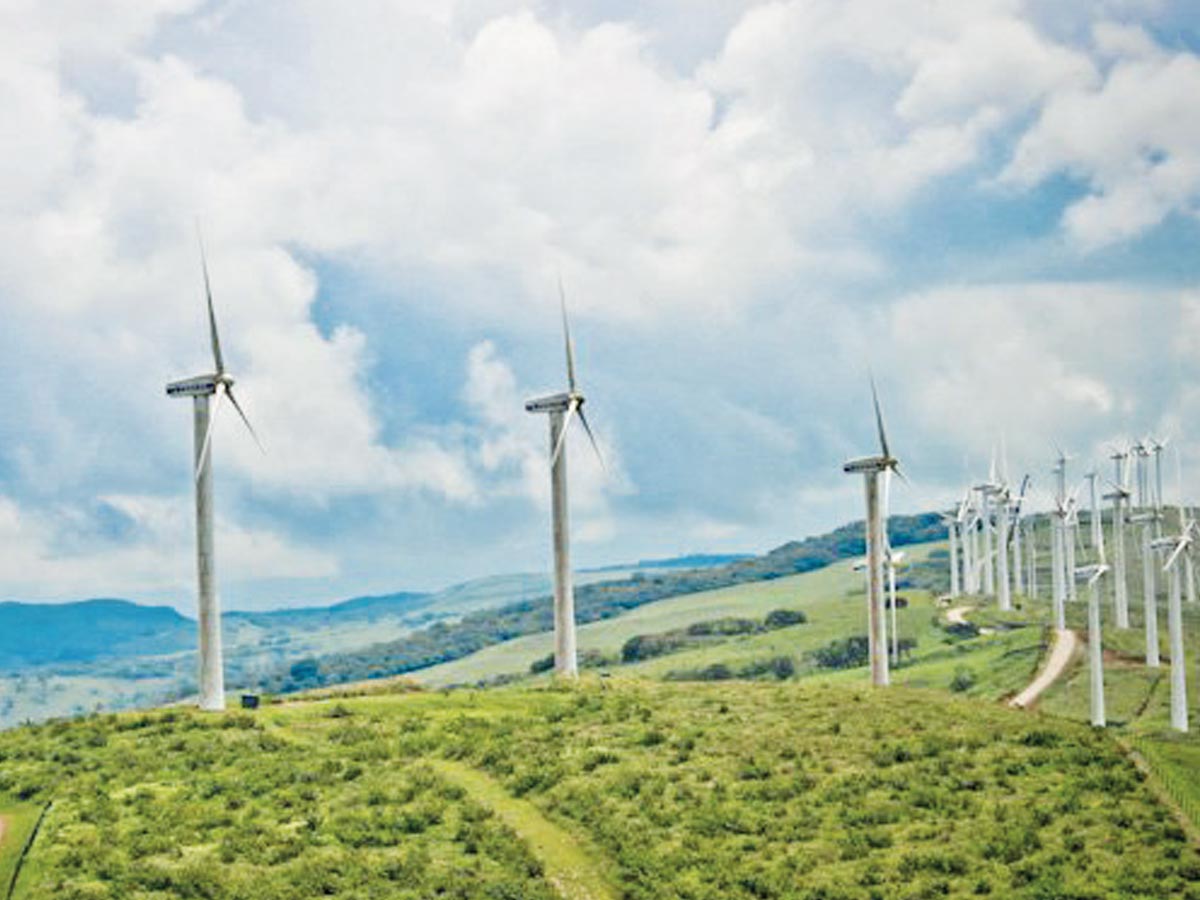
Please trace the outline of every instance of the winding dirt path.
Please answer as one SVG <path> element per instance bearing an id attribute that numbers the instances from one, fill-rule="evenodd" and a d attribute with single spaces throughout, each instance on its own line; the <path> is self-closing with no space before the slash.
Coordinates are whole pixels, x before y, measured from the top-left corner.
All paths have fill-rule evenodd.
<path id="1" fill-rule="evenodd" d="M 617 900 L 618 894 L 612 887 L 591 854 L 570 834 L 548 819 L 529 801 L 511 796 L 504 787 L 485 773 L 463 764 L 446 760 L 429 760 L 435 771 L 468 792 L 477 801 L 488 808 L 527 842 L 534 855 L 542 862 L 546 879 L 564 900 Z"/>
<path id="2" fill-rule="evenodd" d="M 960 625 L 964 625 L 968 624 L 965 618 L 965 614 L 974 608 L 970 606 L 958 606 L 948 610 L 946 614 L 947 621 L 953 624 Z"/>
<path id="3" fill-rule="evenodd" d="M 1045 665 L 1031 683 L 1008 703 L 1011 707 L 1027 708 L 1037 701 L 1040 695 L 1058 680 L 1070 662 L 1078 645 L 1078 639 L 1074 631 L 1067 629 L 1055 629 L 1053 646 Z"/>

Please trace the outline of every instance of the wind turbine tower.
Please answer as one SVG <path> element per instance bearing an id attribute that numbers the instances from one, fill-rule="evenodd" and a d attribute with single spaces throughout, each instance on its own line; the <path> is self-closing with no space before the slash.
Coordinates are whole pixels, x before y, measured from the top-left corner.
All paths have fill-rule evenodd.
<path id="1" fill-rule="evenodd" d="M 1102 517 L 1098 502 L 1098 492 L 1097 485 L 1098 471 L 1094 469 L 1085 474 L 1089 489 L 1090 511 L 1091 543 L 1099 558 L 1104 558 L 1105 554 L 1103 543 Z"/>
<path id="2" fill-rule="evenodd" d="M 1015 499 L 1011 501 L 1008 513 L 1014 551 L 1013 574 L 1013 583 L 1015 591 L 1019 594 L 1025 595 L 1024 569 L 1025 570 L 1022 541 L 1023 521 L 1021 515 L 1025 496 L 1031 479 L 1027 473 L 1022 480 L 1020 492 Z"/>
<path id="3" fill-rule="evenodd" d="M 168 383 L 166 390 L 168 397 L 189 397 L 193 399 L 194 459 L 198 592 L 199 662 L 199 707 L 208 711 L 219 711 L 225 709 L 225 698 L 220 605 L 217 589 L 213 532 L 212 434 L 218 410 L 227 397 L 258 444 L 257 435 L 233 392 L 234 379 L 226 370 L 219 339 L 204 249 L 201 241 L 200 249 L 210 336 L 215 372 Z"/>
<path id="4" fill-rule="evenodd" d="M 1126 629 L 1130 628 L 1128 593 L 1125 526 L 1127 519 L 1126 509 L 1131 498 L 1128 482 L 1128 451 L 1116 450 L 1111 456 L 1115 469 L 1115 479 L 1112 492 L 1103 497 L 1113 502 L 1113 573 L 1114 601 L 1116 625 L 1117 629 Z"/>
<path id="5" fill-rule="evenodd" d="M 1108 570 L 1108 566 L 1103 563 L 1084 567 L 1076 571 L 1075 575 L 1086 582 L 1089 588 L 1088 611 L 1088 627 L 1091 723 L 1095 727 L 1105 727 L 1106 723 L 1103 671 L 1103 653 L 1100 612 L 1100 594 L 1099 581 Z"/>
<path id="6" fill-rule="evenodd" d="M 887 511 L 881 508 L 879 493 L 880 476 L 894 471 L 899 475 L 898 460 L 891 455 L 887 440 L 885 427 L 876 389 L 872 378 L 871 389 L 880 448 L 879 455 L 853 459 L 844 463 L 843 472 L 864 475 L 866 507 L 865 521 L 868 583 L 868 644 L 872 683 L 877 686 L 887 686 L 889 679 L 882 580 L 883 572 L 883 554 L 887 552 L 883 524 Z"/>
<path id="7" fill-rule="evenodd" d="M 1193 539 L 1194 526 L 1190 526 L 1177 537 L 1165 537 L 1154 541 L 1156 549 L 1170 552 L 1162 569 L 1169 576 L 1168 603 L 1168 617 L 1171 675 L 1171 725 L 1175 730 L 1186 733 L 1189 729 L 1186 686 L 1182 614 L 1182 582 L 1180 570 L 1180 562 Z"/>
<path id="8" fill-rule="evenodd" d="M 578 417 L 602 466 L 603 458 L 583 411 L 585 399 L 576 382 L 573 347 L 570 335 L 564 291 L 560 280 L 559 288 L 565 348 L 568 387 L 566 391 L 527 401 L 525 407 L 527 412 L 548 415 L 552 496 L 551 501 L 552 535 L 554 563 L 554 669 L 556 676 L 575 678 L 578 671 L 573 587 L 570 563 L 567 469 L 565 448 L 568 430 L 572 418 Z"/>

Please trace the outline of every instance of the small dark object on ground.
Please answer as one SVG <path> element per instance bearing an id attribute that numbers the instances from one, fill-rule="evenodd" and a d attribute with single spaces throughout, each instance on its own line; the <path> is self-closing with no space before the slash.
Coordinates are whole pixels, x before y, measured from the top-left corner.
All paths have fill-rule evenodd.
<path id="1" fill-rule="evenodd" d="M 260 697 L 256 694 L 243 694 L 241 697 L 241 708 L 251 710 L 258 708 L 260 703 Z"/>

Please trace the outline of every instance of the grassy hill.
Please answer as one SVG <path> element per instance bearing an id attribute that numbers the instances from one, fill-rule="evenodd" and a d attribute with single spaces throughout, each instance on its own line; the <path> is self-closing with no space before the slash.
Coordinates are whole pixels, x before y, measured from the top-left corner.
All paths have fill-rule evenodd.
<path id="1" fill-rule="evenodd" d="M 349 653 L 335 653 L 305 661 L 302 679 L 294 669 L 281 669 L 257 680 L 260 687 L 270 691 L 283 692 L 407 674 L 467 657 L 482 650 L 527 636 L 550 632 L 553 626 L 552 604 L 549 595 L 467 614 L 453 622 L 438 622 L 403 637 Z M 767 581 L 819 570 L 836 562 L 861 555 L 865 547 L 862 521 L 845 525 L 829 533 L 791 542 L 760 556 L 736 559 L 726 564 L 698 569 L 634 572 L 630 576 L 581 585 L 575 592 L 575 619 L 580 625 L 626 616 L 633 610 L 673 598 L 695 595 L 734 586 Z M 937 513 L 926 513 L 913 516 L 893 516 L 888 523 L 893 546 L 913 545 L 942 537 L 944 528 Z"/>
<path id="2" fill-rule="evenodd" d="M 599 655 L 616 663 L 625 642 L 637 635 L 659 633 L 708 619 L 727 617 L 763 617 L 776 608 L 803 609 L 809 620 L 804 624 L 763 635 L 752 635 L 703 650 L 674 654 L 622 669 L 644 675 L 661 675 L 670 670 L 717 661 L 733 661 L 779 653 L 799 653 L 841 636 L 864 631 L 863 573 L 852 571 L 853 560 L 845 560 L 811 572 L 674 597 L 636 608 L 620 616 L 582 625 L 576 634 L 581 655 Z M 464 658 L 411 674 L 422 683 L 435 686 L 483 681 L 503 676 L 528 674 L 532 663 L 553 651 L 553 633 L 541 632 L 491 646 Z M 898 611 L 902 635 L 925 627 L 934 611 L 927 591 L 915 597 L 904 591 L 913 606 Z M 931 544 L 909 549 L 916 559 L 924 558 L 939 545 Z"/>
<path id="3" fill-rule="evenodd" d="M 611 678 L 575 687 L 392 694 L 274 706 L 249 714 L 206 715 L 182 709 L 48 724 L 0 734 L 0 803 L 52 804 L 17 885 L 16 898 L 244 898 L 378 897 L 611 898 L 914 898 L 931 897 L 1200 898 L 1200 856 L 1112 740 L 1081 725 L 925 691 L 814 683 L 669 684 Z"/>

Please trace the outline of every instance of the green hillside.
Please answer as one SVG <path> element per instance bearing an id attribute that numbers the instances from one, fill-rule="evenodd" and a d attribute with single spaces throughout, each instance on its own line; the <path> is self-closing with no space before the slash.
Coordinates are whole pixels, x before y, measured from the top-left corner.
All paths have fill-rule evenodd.
<path id="1" fill-rule="evenodd" d="M 12 802 L 53 803 L 21 876 L 16 898 L 230 898 L 393 897 L 862 898 L 885 897 L 1200 897 L 1200 856 L 1110 738 L 1081 726 L 921 691 L 821 684 L 669 684 L 612 679 L 569 689 L 506 689 L 386 695 L 268 707 L 255 714 L 206 715 L 182 710 L 112 716 L 25 728 L 0 735 L 1 786 Z M 592 886 L 575 890 L 573 876 Z"/>
<path id="2" fill-rule="evenodd" d="M 852 571 L 853 560 L 846 560 L 812 572 L 669 598 L 634 609 L 621 616 L 585 624 L 576 631 L 580 654 L 595 654 L 617 662 L 624 642 L 637 635 L 658 633 L 708 619 L 745 616 L 762 617 L 777 608 L 799 608 L 807 613 L 808 623 L 775 632 L 732 640 L 710 649 L 666 656 L 621 670 L 659 676 L 670 670 L 716 661 L 735 660 L 778 653 L 798 653 L 851 633 L 864 632 L 863 573 Z M 411 673 L 419 682 L 435 686 L 483 681 L 501 676 L 528 674 L 531 664 L 553 651 L 552 632 L 541 632 L 493 645 L 463 659 Z M 903 592 L 913 605 L 898 612 L 902 634 L 926 628 L 934 610 L 928 592 Z M 930 544 L 909 548 L 914 559 L 925 558 L 939 545 Z"/>

